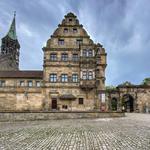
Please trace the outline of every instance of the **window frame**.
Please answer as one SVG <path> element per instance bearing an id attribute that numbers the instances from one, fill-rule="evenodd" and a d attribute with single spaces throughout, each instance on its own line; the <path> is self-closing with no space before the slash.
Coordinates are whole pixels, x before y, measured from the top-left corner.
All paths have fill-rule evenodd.
<path id="1" fill-rule="evenodd" d="M 72 55 L 72 60 L 74 61 L 78 61 L 79 59 L 79 55 L 75 53 L 73 54 Z M 74 57 L 75 56 L 77 57 Z"/>
<path id="2" fill-rule="evenodd" d="M 26 86 L 25 85 L 25 81 L 21 80 L 19 82 L 19 86 L 22 87 Z M 22 83 L 23 83 L 23 84 L 22 85 Z"/>
<path id="3" fill-rule="evenodd" d="M 76 39 L 76 45 L 79 45 L 83 43 L 83 39 Z"/>
<path id="4" fill-rule="evenodd" d="M 93 78 L 93 73 L 94 72 L 90 71 L 88 73 L 88 80 L 92 80 Z"/>
<path id="5" fill-rule="evenodd" d="M 53 61 L 57 61 L 57 53 L 51 53 L 50 56 L 50 60 Z"/>
<path id="6" fill-rule="evenodd" d="M 64 45 L 65 42 L 64 39 L 58 39 L 58 45 Z"/>
<path id="7" fill-rule="evenodd" d="M 73 33 L 77 33 L 78 32 L 77 28 L 73 28 Z"/>
<path id="8" fill-rule="evenodd" d="M 66 83 L 64 82 L 68 82 L 68 74 L 61 74 L 61 82 Z"/>
<path id="9" fill-rule="evenodd" d="M 84 98 L 78 98 L 78 103 L 79 105 L 83 105 L 84 103 Z"/>
<path id="10" fill-rule="evenodd" d="M 68 61 L 68 54 L 66 53 L 62 53 L 61 56 L 61 61 Z"/>
<path id="11" fill-rule="evenodd" d="M 56 83 L 57 81 L 57 74 L 55 73 L 53 73 L 49 75 L 49 81 L 52 83 Z"/>
<path id="12" fill-rule="evenodd" d="M 28 83 L 28 87 L 33 87 L 33 82 L 34 81 L 30 80 L 26 83 Z"/>
<path id="13" fill-rule="evenodd" d="M 6 81 L 4 80 L 0 80 L 0 87 L 4 87 L 6 83 Z"/>
<path id="14" fill-rule="evenodd" d="M 41 82 L 40 81 L 36 81 L 36 87 L 40 87 L 41 86 Z M 40 85 L 37 84 L 38 82 L 39 84 Z"/>
<path id="15" fill-rule="evenodd" d="M 78 81 L 78 74 L 74 73 L 76 74 L 72 74 L 72 81 L 73 83 L 77 83 Z"/>

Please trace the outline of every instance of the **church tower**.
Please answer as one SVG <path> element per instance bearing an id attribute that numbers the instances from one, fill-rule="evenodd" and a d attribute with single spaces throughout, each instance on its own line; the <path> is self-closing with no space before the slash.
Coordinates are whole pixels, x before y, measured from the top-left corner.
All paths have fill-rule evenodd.
<path id="1" fill-rule="evenodd" d="M 6 36 L 2 38 L 1 46 L 0 59 L 0 71 L 19 70 L 19 53 L 20 45 L 17 39 L 16 31 L 16 27 L 15 18 L 16 14 L 14 12 L 14 17 L 12 23 L 8 32 Z"/>

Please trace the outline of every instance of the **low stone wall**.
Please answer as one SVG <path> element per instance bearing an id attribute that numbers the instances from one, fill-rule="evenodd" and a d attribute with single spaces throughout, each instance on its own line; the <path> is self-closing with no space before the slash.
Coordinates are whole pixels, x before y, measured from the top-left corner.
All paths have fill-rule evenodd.
<path id="1" fill-rule="evenodd" d="M 124 117 L 125 115 L 124 113 L 120 112 L 100 112 L 95 111 L 91 112 L 0 112 L 0 121 L 19 121 L 36 120 L 44 120 L 61 119 L 71 119 L 88 118 L 102 118 L 119 117 Z"/>

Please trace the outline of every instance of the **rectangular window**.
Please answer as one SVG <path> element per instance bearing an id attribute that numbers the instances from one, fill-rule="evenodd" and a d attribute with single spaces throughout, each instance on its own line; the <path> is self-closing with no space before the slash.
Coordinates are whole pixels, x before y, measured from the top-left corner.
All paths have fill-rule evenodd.
<path id="1" fill-rule="evenodd" d="M 87 50 L 85 49 L 83 49 L 82 54 L 85 58 L 87 55 Z"/>
<path id="2" fill-rule="evenodd" d="M 58 41 L 58 45 L 64 45 L 64 39 L 59 39 Z"/>
<path id="3" fill-rule="evenodd" d="M 90 48 L 88 51 L 88 56 L 91 57 L 93 56 L 93 52 Z"/>
<path id="4" fill-rule="evenodd" d="M 72 77 L 72 81 L 74 82 L 78 82 L 78 74 L 73 74 Z"/>
<path id="5" fill-rule="evenodd" d="M 68 61 L 68 54 L 62 54 L 61 56 L 61 60 L 64 61 Z"/>
<path id="6" fill-rule="evenodd" d="M 83 98 L 79 98 L 79 104 L 82 104 L 80 105 L 84 104 L 84 99 Z"/>
<path id="7" fill-rule="evenodd" d="M 36 87 L 40 87 L 41 86 L 40 81 L 36 81 Z"/>
<path id="8" fill-rule="evenodd" d="M 77 28 L 73 28 L 73 33 L 77 33 Z"/>
<path id="9" fill-rule="evenodd" d="M 87 73 L 88 72 L 84 71 L 82 73 L 82 79 L 85 80 L 87 79 Z"/>
<path id="10" fill-rule="evenodd" d="M 0 87 L 4 87 L 5 85 L 5 81 L 4 80 L 0 80 Z"/>
<path id="11" fill-rule="evenodd" d="M 83 40 L 81 39 L 76 39 L 76 44 L 79 45 L 83 43 Z"/>
<path id="12" fill-rule="evenodd" d="M 50 82 L 57 82 L 57 74 L 50 74 Z"/>
<path id="13" fill-rule="evenodd" d="M 64 82 L 68 82 L 68 75 L 66 74 L 62 74 L 61 77 L 61 81 Z"/>
<path id="14" fill-rule="evenodd" d="M 91 80 L 93 79 L 93 73 L 94 72 L 90 71 L 88 73 L 88 79 Z"/>
<path id="15" fill-rule="evenodd" d="M 78 54 L 73 54 L 72 57 L 73 62 L 74 61 L 78 61 Z"/>
<path id="16" fill-rule="evenodd" d="M 20 81 L 20 86 L 23 86 L 21 87 L 25 86 L 25 82 L 24 81 Z"/>
<path id="17" fill-rule="evenodd" d="M 68 33 L 68 28 L 64 28 L 64 33 Z"/>
<path id="18" fill-rule="evenodd" d="M 28 81 L 28 87 L 32 87 L 33 85 L 32 81 Z"/>
<path id="19" fill-rule="evenodd" d="M 56 61 L 57 59 L 57 54 L 50 54 L 50 60 L 52 61 Z"/>

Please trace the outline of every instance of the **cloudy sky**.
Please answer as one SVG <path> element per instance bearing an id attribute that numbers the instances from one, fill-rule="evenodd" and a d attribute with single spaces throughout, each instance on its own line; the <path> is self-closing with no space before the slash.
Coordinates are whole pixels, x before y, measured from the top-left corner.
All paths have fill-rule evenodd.
<path id="1" fill-rule="evenodd" d="M 106 85 L 116 85 L 126 81 L 129 81 L 135 84 L 140 84 L 145 77 L 150 77 L 150 0 L 0 0 L 0 38 L 6 35 L 7 32 L 13 17 L 13 11 L 17 12 L 16 20 L 17 24 L 17 34 L 21 47 L 20 64 L 20 68 L 25 70 L 34 69 L 38 70 L 42 69 L 43 61 L 43 55 L 42 48 L 45 44 L 47 40 L 56 28 L 63 18 L 66 13 L 71 12 L 75 13 L 78 17 L 81 24 L 83 24 L 88 33 L 95 42 L 100 42 L 106 49 L 108 55 L 107 60 L 108 65 L 106 71 Z"/>

